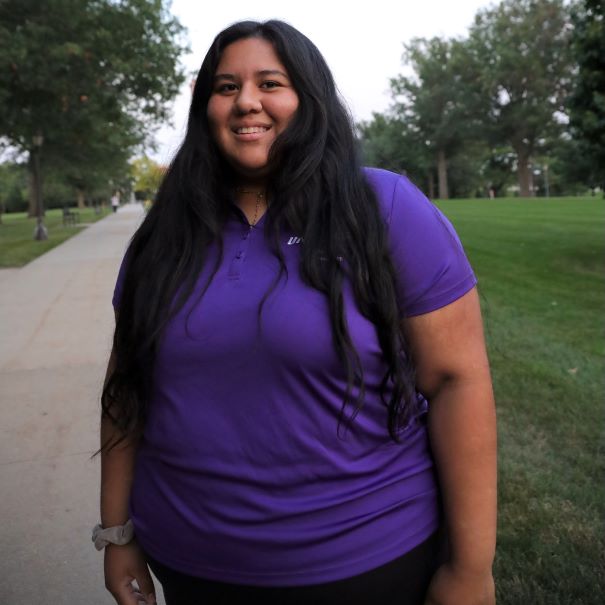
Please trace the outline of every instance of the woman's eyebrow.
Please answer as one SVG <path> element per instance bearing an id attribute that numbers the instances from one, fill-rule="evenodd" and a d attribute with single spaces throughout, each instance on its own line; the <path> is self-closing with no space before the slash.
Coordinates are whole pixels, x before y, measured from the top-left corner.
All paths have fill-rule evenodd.
<path id="1" fill-rule="evenodd" d="M 270 75 L 280 75 L 286 78 L 288 78 L 287 74 L 280 70 L 275 69 L 273 70 L 262 70 L 256 73 L 259 75 L 267 76 Z"/>
<path id="2" fill-rule="evenodd" d="M 256 71 L 256 75 L 262 76 L 279 75 L 285 78 L 289 79 L 288 75 L 284 72 L 280 70 L 274 69 L 267 69 L 263 70 Z M 220 74 L 215 74 L 214 81 L 220 80 L 224 80 L 235 81 L 236 79 L 235 75 L 228 73 L 222 73 Z"/>

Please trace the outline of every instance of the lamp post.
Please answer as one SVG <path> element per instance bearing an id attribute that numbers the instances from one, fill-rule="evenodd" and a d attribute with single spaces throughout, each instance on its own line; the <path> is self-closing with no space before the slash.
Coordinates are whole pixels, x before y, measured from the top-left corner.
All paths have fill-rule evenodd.
<path id="1" fill-rule="evenodd" d="M 40 149 L 43 143 L 43 137 L 41 133 L 38 133 L 32 137 L 33 147 L 32 151 L 33 167 L 33 177 L 35 193 L 37 224 L 34 233 L 34 239 L 39 241 L 48 239 L 48 233 L 46 228 L 43 223 L 43 205 L 41 192 L 40 171 L 40 166 L 39 159 Z"/>
<path id="2" fill-rule="evenodd" d="M 543 168 L 544 172 L 545 193 L 547 199 L 548 197 L 549 199 L 549 189 L 548 170 L 548 166 L 546 163 Z"/>

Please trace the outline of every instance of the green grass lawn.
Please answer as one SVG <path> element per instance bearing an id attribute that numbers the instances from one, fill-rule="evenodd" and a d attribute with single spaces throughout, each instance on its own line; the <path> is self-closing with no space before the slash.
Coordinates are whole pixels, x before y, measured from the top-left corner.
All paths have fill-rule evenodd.
<path id="1" fill-rule="evenodd" d="M 34 241 L 33 235 L 36 224 L 36 218 L 27 218 L 26 213 L 17 213 L 3 214 L 0 226 L 0 268 L 22 266 L 76 234 L 85 226 L 98 220 L 107 215 L 107 211 L 103 214 L 96 214 L 93 208 L 78 210 L 80 223 L 75 226 L 63 226 L 62 209 L 47 210 L 44 223 L 48 230 L 48 239 L 44 241 Z"/>
<path id="2" fill-rule="evenodd" d="M 495 570 L 499 605 L 597 605 L 605 593 L 605 492 L 603 446 L 605 379 L 605 200 L 591 198 L 539 200 L 456 200 L 438 203 L 457 228 L 479 279 L 499 415 L 500 493 L 499 539 Z M 68 238 L 79 229 L 61 226 L 61 211 L 50 211 L 46 219 L 50 236 L 48 243 L 31 240 L 36 220 L 5 214 L 0 229 L 0 266 L 19 266 Z M 83 223 L 100 218 L 90 210 L 79 213 Z"/>
<path id="3" fill-rule="evenodd" d="M 500 505 L 498 550 L 495 569 L 499 605 L 576 605 L 601 603 L 605 592 L 605 481 L 603 447 L 605 383 L 605 200 L 592 198 L 538 200 L 447 201 L 437 203 L 456 226 L 479 279 L 499 416 L 499 483 Z"/>

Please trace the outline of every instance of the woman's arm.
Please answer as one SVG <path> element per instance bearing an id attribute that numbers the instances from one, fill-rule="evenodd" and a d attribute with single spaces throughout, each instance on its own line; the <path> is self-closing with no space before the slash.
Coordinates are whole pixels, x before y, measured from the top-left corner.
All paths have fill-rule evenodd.
<path id="1" fill-rule="evenodd" d="M 405 320 L 405 326 L 417 372 L 417 388 L 429 401 L 428 427 L 431 444 L 435 459 L 443 501 L 446 527 L 449 543 L 449 559 L 435 574 L 426 601 L 427 605 L 487 605 L 495 602 L 492 569 L 496 539 L 497 475 L 496 460 L 496 423 L 495 408 L 477 291 L 473 289 L 454 303 L 436 311 Z"/>
<path id="2" fill-rule="evenodd" d="M 128 505 L 133 474 L 136 449 L 136 444 L 129 440 L 125 440 L 111 449 L 104 448 L 101 452 L 101 490 L 100 495 L 101 523 L 103 527 L 109 527 L 126 524 L 128 517 Z M 101 429 L 100 436 L 102 448 L 118 440 L 120 436 L 119 432 L 108 417 L 103 413 L 101 420 Z M 105 383 L 113 370 L 115 359 L 113 350 L 109 361 Z"/>
<path id="3" fill-rule="evenodd" d="M 111 544 L 105 547 L 104 571 L 106 587 L 119 605 L 136 605 L 141 601 L 155 604 L 155 589 L 144 557 L 135 540 L 121 546 Z M 110 450 L 106 448 L 101 451 L 101 490 L 100 495 L 101 523 L 104 528 L 125 524 L 128 519 L 128 507 L 133 476 L 137 444 L 133 440 L 125 439 Z M 101 421 L 101 446 L 115 442 L 120 434 L 109 418 L 103 415 Z M 115 355 L 112 350 L 107 370 L 106 381 L 113 369 L 115 362 Z M 138 591 L 131 585 L 135 579 L 138 585 Z"/>

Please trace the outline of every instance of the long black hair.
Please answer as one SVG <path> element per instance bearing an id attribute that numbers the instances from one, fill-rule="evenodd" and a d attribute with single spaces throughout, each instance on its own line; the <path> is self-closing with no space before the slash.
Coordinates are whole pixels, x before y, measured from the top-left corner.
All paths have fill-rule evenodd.
<path id="1" fill-rule="evenodd" d="M 237 40 L 256 37 L 270 42 L 287 71 L 300 102 L 287 128 L 276 139 L 269 153 L 270 179 L 266 194 L 270 202 L 265 223 L 265 234 L 281 266 L 272 286 L 276 286 L 286 268 L 278 238 L 281 231 L 287 228 L 303 238 L 299 271 L 304 281 L 328 297 L 334 347 L 346 371 L 348 387 L 340 416 L 351 422 L 365 401 L 363 367 L 349 335 L 343 304 L 343 282 L 350 280 L 359 311 L 375 325 L 387 368 L 382 384 L 383 401 L 388 410 L 387 428 L 393 440 L 407 421 L 416 402 L 413 369 L 398 311 L 393 264 L 388 253 L 385 226 L 374 194 L 360 167 L 352 120 L 341 101 L 331 73 L 320 52 L 308 38 L 287 23 L 273 20 L 262 23 L 246 21 L 229 26 L 214 39 L 196 79 L 185 138 L 165 175 L 152 208 L 130 243 L 114 338 L 114 364 L 102 393 L 102 413 L 114 423 L 123 437 L 140 434 L 145 424 L 156 352 L 166 323 L 180 310 L 190 296 L 206 260 L 210 243 L 217 245 L 221 253 L 214 267 L 214 276 L 222 257 L 222 230 L 228 214 L 228 204 L 236 176 L 219 151 L 211 135 L 206 113 L 216 70 L 224 49 Z M 347 405 L 352 404 L 352 412 L 346 415 Z"/>

